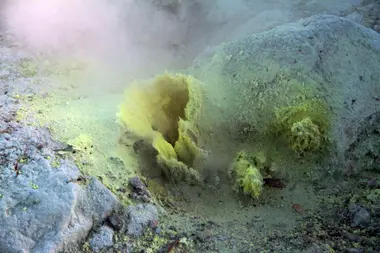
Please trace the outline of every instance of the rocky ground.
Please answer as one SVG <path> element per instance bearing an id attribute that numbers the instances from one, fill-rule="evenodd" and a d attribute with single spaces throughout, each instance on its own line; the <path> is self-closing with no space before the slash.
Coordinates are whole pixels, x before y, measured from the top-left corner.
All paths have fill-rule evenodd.
<path id="1" fill-rule="evenodd" d="M 28 57 L 24 55 L 17 55 L 13 49 L 7 46 L 5 40 L 1 38 L 2 45 L 0 49 L 1 65 L 0 81 L 1 85 L 1 127 L 0 132 L 1 182 L 0 205 L 1 212 L 0 247 L 0 252 L 77 252 L 92 230 L 99 228 L 99 233 L 95 233 L 89 240 L 90 244 L 93 249 L 112 245 L 113 230 L 104 225 L 105 220 L 116 210 L 120 210 L 121 206 L 115 195 L 106 188 L 95 178 L 81 173 L 76 165 L 59 152 L 67 149 L 67 144 L 62 143 L 52 140 L 49 129 L 28 125 L 17 118 L 17 113 L 23 105 L 23 98 L 32 99 L 35 94 L 39 92 L 36 78 L 26 77 L 20 73 L 19 65 Z M 129 208 L 121 218 L 124 230 L 134 235 L 141 234 L 142 228 L 150 222 L 158 219 L 158 211 L 152 204 L 147 204 Z"/>
<path id="2" fill-rule="evenodd" d="M 218 188 L 217 182 L 210 187 L 187 191 L 186 187 L 162 184 L 156 176 L 138 177 L 127 168 L 117 175 L 117 166 L 128 167 L 128 162 L 107 151 L 109 147 L 101 149 L 102 139 L 94 140 L 94 151 L 88 142 L 79 150 L 74 142 L 68 142 L 58 132 L 65 128 L 77 129 L 74 121 L 59 118 L 65 127 L 49 125 L 46 120 L 41 124 L 36 124 L 47 105 L 52 108 L 51 114 L 61 113 L 66 117 L 77 117 L 64 113 L 60 106 L 49 102 L 50 93 L 71 94 L 73 90 L 80 95 L 82 90 L 62 88 L 60 83 L 45 72 L 41 76 L 34 64 L 30 64 L 32 57 L 16 45 L 10 35 L 2 32 L 0 39 L 0 221 L 0 252 L 240 252 L 380 252 L 380 113 L 372 114 L 360 127 L 358 137 L 346 152 L 347 168 L 334 170 L 335 165 L 308 176 L 296 186 L 294 182 L 284 182 L 280 188 L 266 186 L 274 198 L 259 202 L 237 196 L 235 204 L 226 203 L 223 189 Z M 363 1 L 362 5 L 344 8 L 341 14 L 378 32 L 380 3 L 375 1 Z M 207 45 L 217 44 L 225 40 L 232 28 L 230 24 L 203 31 L 208 36 L 201 36 L 190 29 L 188 36 L 200 38 L 193 44 L 184 45 L 189 58 L 181 63 L 188 62 Z M 233 24 L 239 27 L 231 40 L 240 38 L 250 33 L 262 31 L 245 29 L 260 18 L 247 16 Z M 64 98 L 63 108 L 79 109 L 85 103 L 96 104 L 85 98 Z M 309 14 L 310 6 L 322 6 L 312 2 L 298 1 L 304 12 L 299 12 L 290 19 L 296 19 Z M 281 22 L 293 21 L 292 20 L 263 21 L 266 30 Z M 212 203 L 205 203 L 202 195 L 215 194 Z M 91 151 L 102 159 L 85 162 L 92 156 Z M 231 210 L 231 206 L 237 210 L 226 215 L 225 210 Z M 380 100 L 379 94 L 371 94 L 372 98 Z M 306 195 L 311 201 L 302 202 Z M 47 104 L 40 105 L 41 97 Z M 114 119 L 105 118 L 109 124 Z M 109 173 L 101 174 L 100 170 L 105 170 Z M 252 215 L 252 210 L 258 211 L 256 215 Z M 33 113 L 26 115 L 30 108 Z M 117 179 L 127 174 L 123 180 Z M 98 161 L 99 170 L 94 164 Z"/>

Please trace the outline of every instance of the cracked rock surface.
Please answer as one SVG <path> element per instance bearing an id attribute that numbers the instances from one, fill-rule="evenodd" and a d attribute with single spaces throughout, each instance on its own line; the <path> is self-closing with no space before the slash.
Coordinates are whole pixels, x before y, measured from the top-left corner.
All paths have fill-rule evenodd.
<path id="1" fill-rule="evenodd" d="M 21 56 L 13 56 L 8 48 L 0 47 L 0 55 L 2 69 L 0 102 L 0 243 L 0 252 L 66 252 L 75 251 L 79 243 L 83 242 L 94 225 L 105 220 L 119 203 L 115 196 L 96 179 L 91 177 L 84 178 L 74 163 L 59 156 L 53 151 L 60 148 L 61 144 L 53 141 L 47 129 L 27 126 L 17 122 L 15 118 L 19 103 L 17 98 L 11 96 L 11 90 L 17 89 L 25 94 L 34 92 L 29 85 L 28 79 L 19 76 L 13 68 Z"/>

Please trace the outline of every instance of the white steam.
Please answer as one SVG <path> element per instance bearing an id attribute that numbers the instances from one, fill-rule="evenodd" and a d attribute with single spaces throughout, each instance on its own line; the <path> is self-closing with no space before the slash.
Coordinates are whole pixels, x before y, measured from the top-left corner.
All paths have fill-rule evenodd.
<path id="1" fill-rule="evenodd" d="M 13 0 L 8 2 L 5 13 L 6 29 L 14 35 L 18 43 L 25 49 L 32 53 L 52 54 L 56 57 L 62 57 L 66 58 L 77 57 L 120 68 L 124 71 L 137 72 L 144 70 L 148 73 L 162 70 L 177 61 L 179 56 L 174 52 L 173 48 L 182 43 L 186 29 L 182 23 L 178 21 L 177 17 L 169 12 L 155 8 L 151 5 L 142 1 L 126 0 L 115 0 L 111 1 L 103 0 Z"/>

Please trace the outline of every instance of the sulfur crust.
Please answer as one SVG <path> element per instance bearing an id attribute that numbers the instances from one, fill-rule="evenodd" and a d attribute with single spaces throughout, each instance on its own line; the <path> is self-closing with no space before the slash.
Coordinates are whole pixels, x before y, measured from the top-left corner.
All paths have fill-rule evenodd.
<path id="1" fill-rule="evenodd" d="M 243 151 L 238 152 L 234 160 L 231 164 L 229 170 L 229 176 L 235 180 L 234 190 L 238 192 L 242 190 L 245 195 L 249 195 L 254 198 L 258 198 L 261 194 L 263 187 L 263 177 L 257 167 L 249 161 L 248 155 Z"/>
<path id="2" fill-rule="evenodd" d="M 197 156 L 202 154 L 201 150 L 197 145 L 197 131 L 194 124 L 198 117 L 201 108 L 202 94 L 200 86 L 197 80 L 190 76 L 179 74 L 172 74 L 167 73 L 158 76 L 152 81 L 134 82 L 125 92 L 125 98 L 120 110 L 120 119 L 124 127 L 135 135 L 150 142 L 157 152 L 157 160 L 167 175 L 176 180 L 189 179 L 185 174 L 190 174 L 190 178 L 198 178 L 197 172 L 192 168 Z"/>

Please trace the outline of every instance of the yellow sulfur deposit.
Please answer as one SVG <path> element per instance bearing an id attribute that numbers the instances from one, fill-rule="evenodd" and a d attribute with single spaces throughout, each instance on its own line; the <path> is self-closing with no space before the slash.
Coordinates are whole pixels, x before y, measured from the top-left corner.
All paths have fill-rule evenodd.
<path id="1" fill-rule="evenodd" d="M 293 106 L 289 106 L 278 109 L 275 111 L 277 123 L 276 127 L 278 132 L 285 135 L 292 149 L 300 155 L 311 151 L 315 151 L 326 147 L 328 143 L 328 138 L 327 134 L 329 126 L 329 115 L 325 104 L 318 100 L 312 100 Z"/>
<path id="2" fill-rule="evenodd" d="M 133 134 L 150 142 L 157 152 L 157 160 L 166 174 L 175 180 L 197 180 L 199 176 L 197 171 L 193 169 L 194 161 L 202 154 L 202 150 L 197 146 L 197 132 L 194 125 L 201 107 L 201 97 L 202 93 L 198 81 L 191 77 L 186 75 L 165 73 L 151 81 L 139 82 L 133 83 L 125 92 L 125 98 L 121 108 L 120 118 L 121 122 L 126 129 Z"/>
<path id="3" fill-rule="evenodd" d="M 238 152 L 234 160 L 231 164 L 229 170 L 229 176 L 235 180 L 234 190 L 238 191 L 242 190 L 244 194 L 249 195 L 255 198 L 259 197 L 262 191 L 264 182 L 261 174 L 259 170 L 250 160 L 248 156 L 245 152 Z"/>

